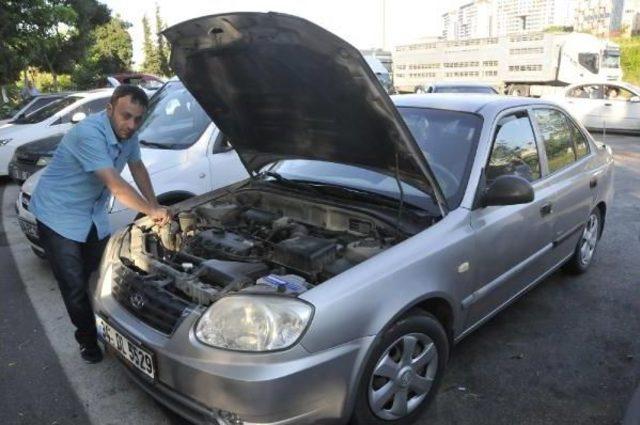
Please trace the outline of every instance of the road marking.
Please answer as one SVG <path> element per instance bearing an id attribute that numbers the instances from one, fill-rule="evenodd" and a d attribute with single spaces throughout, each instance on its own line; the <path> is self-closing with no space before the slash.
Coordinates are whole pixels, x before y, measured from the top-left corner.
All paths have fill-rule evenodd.
<path id="1" fill-rule="evenodd" d="M 6 238 L 27 293 L 39 319 L 72 387 L 83 404 L 93 425 L 109 425 L 123 423 L 123 417 L 127 418 L 126 422 L 144 425 L 168 425 L 172 423 L 152 399 L 140 389 L 127 377 L 122 365 L 112 356 L 108 355 L 101 364 L 87 365 L 79 357 L 78 346 L 73 336 L 73 329 L 65 309 L 56 283 L 47 264 L 33 254 L 17 223 L 14 207 L 18 192 L 18 186 L 6 183 L 2 204 L 2 211 Z"/>

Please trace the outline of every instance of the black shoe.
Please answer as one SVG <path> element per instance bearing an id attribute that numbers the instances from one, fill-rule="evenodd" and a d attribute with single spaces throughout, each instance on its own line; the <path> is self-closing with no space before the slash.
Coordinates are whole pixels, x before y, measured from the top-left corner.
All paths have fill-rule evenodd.
<path id="1" fill-rule="evenodd" d="M 99 346 L 95 344 L 80 344 L 80 354 L 83 360 L 87 363 L 92 364 L 100 362 L 103 358 L 103 354 Z"/>

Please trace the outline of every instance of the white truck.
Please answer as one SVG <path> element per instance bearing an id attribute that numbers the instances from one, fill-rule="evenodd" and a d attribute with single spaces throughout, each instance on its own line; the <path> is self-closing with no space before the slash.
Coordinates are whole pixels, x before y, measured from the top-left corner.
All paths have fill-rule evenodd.
<path id="1" fill-rule="evenodd" d="M 586 81 L 619 81 L 622 77 L 620 66 L 620 50 L 617 44 L 583 33 L 535 32 L 498 37 L 456 40 L 425 40 L 421 42 L 396 47 L 392 53 L 395 89 L 399 92 L 420 92 L 428 83 L 448 81 L 470 81 L 490 84 L 507 94 L 525 96 L 538 96 L 556 93 L 559 87 Z"/>

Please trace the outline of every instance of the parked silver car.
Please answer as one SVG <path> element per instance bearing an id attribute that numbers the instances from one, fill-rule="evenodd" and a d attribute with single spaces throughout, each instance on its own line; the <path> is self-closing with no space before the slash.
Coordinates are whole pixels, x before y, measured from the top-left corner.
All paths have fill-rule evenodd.
<path id="1" fill-rule="evenodd" d="M 563 109 L 545 100 L 494 96 L 412 95 L 389 98 L 356 48 L 306 20 L 282 14 L 236 13 L 192 19 L 164 31 L 172 46 L 172 68 L 231 142 L 251 175 L 249 179 L 176 205 L 172 224 L 159 228 L 146 218 L 115 234 L 109 243 L 92 296 L 99 329 L 106 344 L 119 355 L 133 379 L 158 400 L 194 422 L 227 424 L 412 423 L 435 395 L 454 344 L 562 265 L 579 273 L 590 267 L 612 198 L 612 156 L 607 147 L 597 146 L 587 132 Z"/>

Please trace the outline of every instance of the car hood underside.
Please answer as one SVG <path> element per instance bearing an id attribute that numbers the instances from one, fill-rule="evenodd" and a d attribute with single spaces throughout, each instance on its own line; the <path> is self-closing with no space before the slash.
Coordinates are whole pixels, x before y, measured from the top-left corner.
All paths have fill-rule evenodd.
<path id="1" fill-rule="evenodd" d="M 444 212 L 444 198 L 425 159 L 394 105 L 358 50 L 341 39 L 305 19 L 278 13 L 232 13 L 203 17 L 181 23 L 163 31 L 172 45 L 171 62 L 172 68 L 216 124 L 230 139 L 231 143 L 250 172 L 256 172 L 266 165 L 282 159 L 312 159 L 360 166 L 391 175 L 395 175 L 419 188 L 435 195 Z"/>

